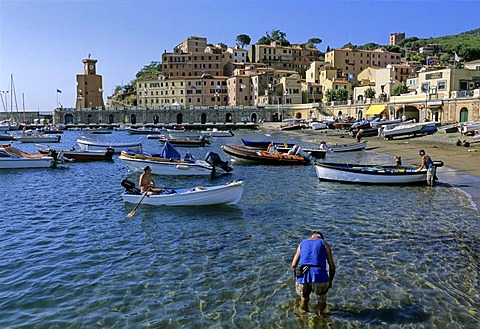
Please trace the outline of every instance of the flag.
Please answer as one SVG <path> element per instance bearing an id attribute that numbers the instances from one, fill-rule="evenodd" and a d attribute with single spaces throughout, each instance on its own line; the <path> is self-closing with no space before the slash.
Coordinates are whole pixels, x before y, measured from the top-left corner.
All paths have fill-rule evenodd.
<path id="1" fill-rule="evenodd" d="M 145 87 L 144 90 L 146 92 L 149 90 Z"/>
<path id="2" fill-rule="evenodd" d="M 195 90 L 197 88 L 195 86 L 191 85 L 190 88 L 191 90 Z"/>
<path id="3" fill-rule="evenodd" d="M 217 84 L 216 87 L 216 89 L 220 89 L 221 87 L 221 86 Z"/>
<path id="4" fill-rule="evenodd" d="M 349 73 L 348 76 L 348 80 L 353 80 L 354 78 L 354 74 Z"/>
<path id="5" fill-rule="evenodd" d="M 103 91 L 103 89 L 101 88 L 99 88 L 99 92 L 102 93 Z"/>
<path id="6" fill-rule="evenodd" d="M 55 91 L 58 93 L 62 93 L 62 91 L 58 89 Z"/>
<path id="7" fill-rule="evenodd" d="M 458 53 L 455 53 L 454 57 L 455 55 L 455 61 L 458 62 L 462 59 L 461 57 L 456 54 Z"/>
<path id="8" fill-rule="evenodd" d="M 372 72 L 371 74 L 370 70 L 367 71 L 368 75 L 368 76 L 372 76 Z"/>
<path id="9" fill-rule="evenodd" d="M 309 82 L 307 84 L 308 87 L 312 86 L 312 84 L 313 83 Z"/>
<path id="10" fill-rule="evenodd" d="M 242 89 L 246 88 L 246 86 L 242 84 L 240 86 L 241 90 Z"/>

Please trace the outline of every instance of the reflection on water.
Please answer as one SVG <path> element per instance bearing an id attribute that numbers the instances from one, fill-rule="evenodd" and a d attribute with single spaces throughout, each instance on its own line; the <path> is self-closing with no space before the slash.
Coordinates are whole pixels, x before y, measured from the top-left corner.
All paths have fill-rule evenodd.
<path id="1" fill-rule="evenodd" d="M 0 241 L 3 253 L 0 262 L 0 324 L 4 327 L 110 327 L 263 328 L 440 327 L 476 328 L 480 319 L 477 308 L 480 302 L 478 279 L 480 262 L 478 212 L 468 206 L 465 195 L 441 183 L 433 189 L 424 187 L 366 186 L 318 182 L 311 166 L 277 167 L 236 164 L 232 175 L 213 178 L 190 178 L 154 177 L 159 186 L 182 187 L 221 184 L 235 179 L 245 181 L 244 197 L 237 206 L 159 208 L 141 205 L 132 219 L 125 216 L 135 205 L 121 203 L 121 179 L 137 180 L 118 159 L 111 163 L 68 164 L 53 170 L 2 171 L 0 175 L 4 189 Z M 312 312 L 301 315 L 297 313 L 293 279 L 289 266 L 297 245 L 314 228 L 321 228 L 332 246 L 337 265 L 337 273 L 333 289 L 328 293 L 329 313 L 318 317 L 314 311 L 315 297 L 311 299 Z M 369 152 L 340 155 L 336 161 L 385 163 L 394 159 Z M 207 151 L 214 150 L 224 159 L 228 158 L 219 148 L 228 139 L 216 139 L 210 148 L 188 150 L 201 159 Z M 260 140 L 266 137 L 258 132 L 236 133 L 228 142 L 238 143 L 241 137 Z M 79 133 L 66 132 L 61 140 L 67 148 L 73 145 Z M 116 140 L 133 140 L 139 137 L 114 131 Z M 145 140 L 145 150 L 160 150 L 155 141 Z"/>

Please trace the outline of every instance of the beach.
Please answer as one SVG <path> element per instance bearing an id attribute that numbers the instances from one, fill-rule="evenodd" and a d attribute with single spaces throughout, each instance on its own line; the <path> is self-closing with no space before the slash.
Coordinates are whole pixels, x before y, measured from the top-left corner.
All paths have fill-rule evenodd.
<path id="1" fill-rule="evenodd" d="M 386 140 L 373 136 L 361 138 L 365 141 L 369 141 L 366 150 L 393 156 L 391 164 L 395 164 L 395 157 L 401 157 L 403 165 L 420 165 L 418 150 L 423 149 L 435 161 L 444 161 L 444 166 L 437 169 L 437 175 L 441 183 L 449 184 L 465 192 L 471 197 L 477 208 L 480 206 L 480 142 L 475 144 L 475 139 L 471 136 L 464 136 L 459 133 L 446 133 L 441 127 L 435 134 L 415 137 L 400 137 L 390 140 Z M 305 129 L 289 132 L 300 135 L 307 141 L 317 144 L 324 140 L 327 144 L 347 144 L 354 143 L 355 139 L 345 130 L 320 130 Z M 279 127 L 279 123 L 269 123 L 264 125 L 259 129 L 271 130 Z M 470 147 L 456 146 L 458 140 L 471 142 Z"/>

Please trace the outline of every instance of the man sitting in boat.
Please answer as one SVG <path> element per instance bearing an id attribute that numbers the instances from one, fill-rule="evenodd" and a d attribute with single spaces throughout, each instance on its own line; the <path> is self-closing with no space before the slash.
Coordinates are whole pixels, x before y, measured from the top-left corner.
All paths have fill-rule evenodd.
<path id="1" fill-rule="evenodd" d="M 154 194 L 158 194 L 162 192 L 164 190 L 161 188 L 155 188 L 155 185 L 153 180 L 151 176 L 151 170 L 150 166 L 146 166 L 143 173 L 141 174 L 139 178 L 139 182 L 140 190 L 142 194 L 148 191 L 148 195 Z"/>
<path id="2" fill-rule="evenodd" d="M 279 153 L 275 144 L 273 142 L 268 146 L 267 151 L 268 153 L 273 154 L 277 154 Z"/>

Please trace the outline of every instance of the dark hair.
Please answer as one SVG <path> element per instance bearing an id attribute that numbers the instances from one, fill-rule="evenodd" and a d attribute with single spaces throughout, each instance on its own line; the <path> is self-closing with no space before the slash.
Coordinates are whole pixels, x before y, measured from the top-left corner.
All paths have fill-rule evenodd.
<path id="1" fill-rule="evenodd" d="M 148 171 L 146 170 L 151 170 L 150 166 L 147 165 L 144 169 L 144 172 Z"/>
<path id="2" fill-rule="evenodd" d="M 323 239 L 324 239 L 324 235 L 323 234 L 320 230 L 315 230 L 314 229 L 313 234 L 317 234 L 318 235 Z"/>

